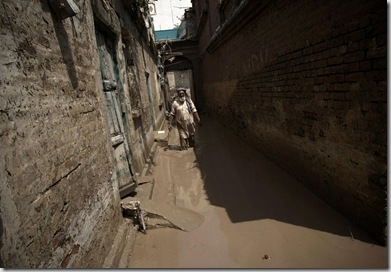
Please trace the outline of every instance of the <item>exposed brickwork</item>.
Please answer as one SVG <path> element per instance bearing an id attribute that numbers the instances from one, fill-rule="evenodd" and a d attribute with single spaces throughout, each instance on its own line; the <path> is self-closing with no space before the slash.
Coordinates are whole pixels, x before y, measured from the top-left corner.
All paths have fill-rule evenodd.
<path id="1" fill-rule="evenodd" d="M 386 3 L 379 1 L 323 1 L 268 1 L 265 5 L 249 23 L 236 29 L 233 23 L 224 34 L 231 34 L 230 38 L 210 45 L 202 60 L 205 99 L 209 112 L 217 115 L 224 123 L 315 191 L 327 201 L 346 214 L 355 222 L 359 223 L 381 241 L 384 241 L 386 221 L 387 139 L 387 124 Z M 207 44 L 202 43 L 203 36 L 200 47 L 207 48 Z"/>
<path id="2" fill-rule="evenodd" d="M 49 6 L 49 1 L 5 1 L 0 4 L 1 40 L 0 91 L 0 213 L 2 224 L 0 247 L 1 262 L 7 268 L 63 268 L 67 267 L 100 268 L 109 251 L 118 227 L 122 219 L 117 181 L 113 177 L 115 166 L 108 125 L 106 103 L 102 88 L 94 21 L 93 4 L 99 4 L 109 16 L 109 26 L 119 37 L 121 29 L 118 16 L 113 7 L 113 1 L 93 1 L 85 0 L 75 1 L 81 11 L 76 16 L 59 21 Z M 156 83 L 156 60 L 147 46 L 137 52 L 137 62 L 144 64 L 135 68 L 133 77 L 144 75 L 147 66 L 151 74 L 151 96 L 147 95 L 146 82 L 140 83 L 139 92 L 147 119 L 142 121 L 142 130 L 132 135 L 136 141 L 142 141 L 140 147 L 133 145 L 133 153 L 148 153 L 152 145 L 154 124 L 163 118 L 163 113 L 152 115 L 151 108 L 158 109 L 159 93 Z M 129 82 L 125 72 L 122 81 L 126 88 L 127 101 L 129 102 Z M 123 106 L 127 115 L 132 124 L 131 108 L 129 103 Z M 138 39 L 143 39 L 134 28 L 128 31 Z M 120 61 L 124 60 L 123 52 L 118 50 Z M 126 63 L 120 63 L 124 71 Z M 130 23 L 123 28 L 130 27 Z"/>
<path id="3" fill-rule="evenodd" d="M 160 88 L 160 82 L 158 75 L 157 61 L 156 56 L 148 49 L 148 45 L 144 40 L 136 38 L 141 34 L 132 26 L 132 22 L 124 19 L 124 24 L 127 28 L 122 30 L 123 44 L 125 44 L 123 64 L 122 67 L 127 67 L 122 70 L 124 80 L 125 98 L 130 110 L 127 114 L 127 121 L 129 128 L 129 141 L 132 151 L 132 158 L 135 171 L 141 173 L 149 154 L 150 149 L 154 143 L 153 130 L 157 130 L 161 127 L 164 120 L 164 110 L 163 95 Z M 126 13 L 120 8 L 117 9 L 122 18 L 126 18 Z M 133 115 L 132 111 L 137 112 L 139 115 Z"/>

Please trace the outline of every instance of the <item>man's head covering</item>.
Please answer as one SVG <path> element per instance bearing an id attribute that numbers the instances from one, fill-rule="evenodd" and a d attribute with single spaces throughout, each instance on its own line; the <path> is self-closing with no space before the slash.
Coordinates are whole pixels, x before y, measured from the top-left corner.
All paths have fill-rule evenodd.
<path id="1" fill-rule="evenodd" d="M 179 91 L 184 91 L 186 94 L 186 89 L 182 87 L 178 87 L 180 88 L 177 88 L 177 93 L 181 92 Z"/>

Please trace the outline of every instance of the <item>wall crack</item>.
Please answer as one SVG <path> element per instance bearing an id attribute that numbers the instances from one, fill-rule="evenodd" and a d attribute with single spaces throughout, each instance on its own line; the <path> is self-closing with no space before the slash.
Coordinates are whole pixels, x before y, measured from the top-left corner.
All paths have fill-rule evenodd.
<path id="1" fill-rule="evenodd" d="M 75 171 L 81 166 L 81 163 L 78 163 L 77 165 L 66 174 L 64 175 L 59 179 L 47 188 L 44 190 L 43 194 L 44 194 L 58 184 L 63 180 L 67 178 Z"/>

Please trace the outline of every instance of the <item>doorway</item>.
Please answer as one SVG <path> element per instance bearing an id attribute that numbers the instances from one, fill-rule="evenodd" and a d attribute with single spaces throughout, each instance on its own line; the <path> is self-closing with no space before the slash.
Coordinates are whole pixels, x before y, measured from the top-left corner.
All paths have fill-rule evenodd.
<path id="1" fill-rule="evenodd" d="M 124 97 L 124 93 L 119 75 L 119 70 L 115 46 L 115 35 L 107 31 L 103 31 L 97 24 L 96 30 L 96 34 L 102 80 L 102 89 L 106 102 L 111 142 L 115 159 L 115 170 L 113 174 L 115 179 L 118 180 L 120 196 L 121 198 L 127 195 L 137 187 L 137 181 L 135 177 L 131 160 L 131 155 L 129 146 L 126 135 L 126 111 Z"/>

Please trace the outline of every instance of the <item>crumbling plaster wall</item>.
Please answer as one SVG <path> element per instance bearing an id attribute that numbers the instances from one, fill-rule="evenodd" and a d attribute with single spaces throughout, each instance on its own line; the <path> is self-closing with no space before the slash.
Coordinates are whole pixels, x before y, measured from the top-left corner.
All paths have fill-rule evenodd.
<path id="1" fill-rule="evenodd" d="M 164 108 L 159 107 L 159 104 L 162 98 L 160 94 L 160 85 L 157 80 L 157 74 L 158 74 L 156 62 L 150 55 L 144 44 L 136 39 L 132 39 L 132 43 L 129 45 L 132 49 L 134 57 L 135 56 L 133 66 L 128 67 L 128 72 L 131 68 L 137 73 L 133 76 L 129 76 L 131 82 L 132 78 L 135 82 L 131 83 L 138 93 L 138 97 L 139 101 L 137 107 L 131 109 L 135 113 L 129 116 L 133 117 L 130 121 L 133 125 L 134 129 L 131 143 L 133 154 L 132 154 L 135 165 L 139 172 L 141 172 L 154 142 L 154 135 L 153 131 L 157 130 L 161 127 L 164 120 Z M 135 91 L 133 88 L 131 92 Z"/>
<path id="2" fill-rule="evenodd" d="M 129 7 L 135 3 L 128 3 L 125 7 L 122 0 L 114 0 L 112 6 L 120 18 L 121 37 L 118 43 L 121 72 L 125 91 L 126 103 L 128 106 L 128 116 L 129 132 L 133 163 L 137 172 L 141 173 L 154 143 L 154 131 L 159 129 L 163 126 L 165 109 L 164 104 L 164 100 L 160 84 L 159 73 L 157 66 L 158 61 L 156 53 L 154 49 L 155 46 L 153 38 L 148 31 L 142 30 L 132 21 L 135 19 L 129 16 Z M 145 26 L 149 25 L 144 21 Z"/>
<path id="3" fill-rule="evenodd" d="M 121 219 L 118 186 L 112 179 L 113 161 L 100 78 L 95 37 L 93 15 L 90 1 L 84 0 L 76 1 L 80 11 L 76 16 L 59 21 L 48 6 L 48 1 L 13 1 L 3 0 L 0 5 L 1 34 L 0 109 L 1 126 L 0 135 L 0 214 L 3 226 L 1 236 L 1 259 L 6 268 L 31 268 L 100 267 L 109 250 Z"/>
<path id="4" fill-rule="evenodd" d="M 328 202 L 365 228 L 382 242 L 386 242 L 387 224 L 386 210 L 387 178 L 387 32 L 387 7 L 384 1 L 281 1 L 243 1 L 242 6 L 251 5 L 246 14 L 216 30 L 212 42 L 208 32 L 219 27 L 208 19 L 200 39 L 200 49 L 202 53 L 203 89 L 208 111 L 217 116 L 228 127 L 296 177 Z"/>

